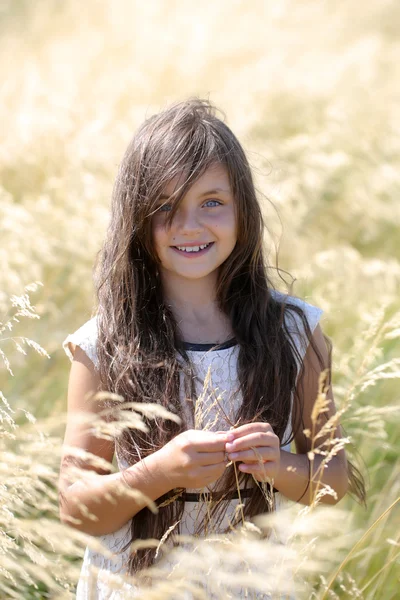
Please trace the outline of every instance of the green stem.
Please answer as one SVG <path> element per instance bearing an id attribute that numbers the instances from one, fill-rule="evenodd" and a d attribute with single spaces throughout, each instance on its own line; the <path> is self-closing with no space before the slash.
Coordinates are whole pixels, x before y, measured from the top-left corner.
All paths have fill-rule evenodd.
<path id="1" fill-rule="evenodd" d="M 360 591 L 362 594 L 365 590 L 382 572 L 396 560 L 400 553 L 397 553 L 389 562 L 384 564 L 370 579 L 364 586 Z"/>
<path id="2" fill-rule="evenodd" d="M 352 548 L 340 565 L 334 574 L 331 578 L 327 586 L 321 599 L 319 600 L 324 600 L 326 597 L 328 592 L 331 588 L 333 583 L 340 572 L 350 559 L 356 550 L 363 542 L 369 534 L 374 528 L 391 510 L 398 502 L 400 498 L 399 496 L 378 518 L 368 529 L 360 539 L 356 543 Z"/>

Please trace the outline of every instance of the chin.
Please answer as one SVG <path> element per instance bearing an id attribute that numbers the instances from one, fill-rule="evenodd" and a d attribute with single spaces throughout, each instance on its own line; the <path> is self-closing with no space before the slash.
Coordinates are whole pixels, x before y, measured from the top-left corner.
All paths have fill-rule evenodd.
<path id="1" fill-rule="evenodd" d="M 203 279 L 211 275 L 211 274 L 217 269 L 209 271 L 209 270 L 202 272 L 200 271 L 196 273 L 190 272 L 192 273 L 180 272 L 175 272 L 176 275 L 180 277 L 185 279 L 194 281 L 196 280 Z"/>

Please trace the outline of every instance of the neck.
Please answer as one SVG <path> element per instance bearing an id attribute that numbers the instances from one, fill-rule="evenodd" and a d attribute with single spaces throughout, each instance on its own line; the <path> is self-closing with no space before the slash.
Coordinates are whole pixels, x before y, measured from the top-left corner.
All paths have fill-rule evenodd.
<path id="1" fill-rule="evenodd" d="M 217 305 L 216 290 L 216 277 L 215 275 L 199 279 L 192 280 L 180 277 L 170 273 L 167 274 L 161 273 L 161 278 L 165 302 L 174 310 L 175 306 L 177 310 L 185 310 L 189 309 L 196 312 L 206 310 L 212 306 Z"/>
<path id="2" fill-rule="evenodd" d="M 186 342 L 201 343 L 222 343 L 233 337 L 232 327 L 228 318 L 219 308 L 216 296 L 216 276 L 193 280 L 177 277 L 172 273 L 165 274 L 161 273 L 164 301 L 171 310 L 176 320 L 181 339 Z"/>

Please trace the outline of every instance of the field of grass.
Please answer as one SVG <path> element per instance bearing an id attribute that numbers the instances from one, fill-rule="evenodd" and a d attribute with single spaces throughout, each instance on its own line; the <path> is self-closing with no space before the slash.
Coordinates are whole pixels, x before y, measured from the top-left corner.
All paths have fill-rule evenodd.
<path id="1" fill-rule="evenodd" d="M 279 265 L 297 280 L 293 292 L 325 310 L 321 325 L 333 342 L 334 389 L 337 406 L 347 408 L 341 421 L 351 442 L 347 451 L 367 474 L 368 496 L 367 510 L 348 497 L 335 507 L 296 512 L 291 524 L 293 554 L 284 559 L 300 572 L 299 599 L 362 598 L 369 600 L 395 600 L 399 587 L 399 509 L 400 471 L 398 451 L 400 352 L 400 42 L 400 4 L 393 0 L 372 0 L 364 6 L 355 0 L 333 2 L 278 0 L 200 2 L 177 0 L 166 2 L 47 0 L 3 0 L 0 4 L 0 120 L 3 128 L 0 143 L 0 354 L 5 353 L 0 370 L 0 599 L 73 598 L 87 536 L 59 524 L 56 487 L 65 417 L 69 363 L 60 343 L 90 317 L 93 305 L 92 266 L 107 226 L 110 196 L 119 161 L 136 127 L 149 115 L 173 101 L 193 95 L 208 97 L 225 112 L 228 124 L 243 143 L 255 173 L 269 231 L 266 236 L 271 266 L 279 243 Z M 203 547 L 180 558 L 188 573 L 207 568 L 210 553 Z M 237 542 L 240 554 L 252 559 L 269 554 L 250 534 Z M 149 598 L 178 598 L 179 575 L 166 589 L 161 578 Z"/>

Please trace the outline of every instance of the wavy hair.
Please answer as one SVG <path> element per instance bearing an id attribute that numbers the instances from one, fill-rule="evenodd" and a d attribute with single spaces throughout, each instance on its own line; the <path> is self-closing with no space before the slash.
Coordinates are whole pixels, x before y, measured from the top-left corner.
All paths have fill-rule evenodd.
<path id="1" fill-rule="evenodd" d="M 235 420 L 241 425 L 256 420 L 269 422 L 283 445 L 290 442 L 301 425 L 301 401 L 296 388 L 297 377 L 302 382 L 303 366 L 298 372 L 296 361 L 302 362 L 292 337 L 285 324 L 287 311 L 298 314 L 308 340 L 312 344 L 322 368 L 328 367 L 313 343 L 307 319 L 299 306 L 279 301 L 271 295 L 272 283 L 269 279 L 263 253 L 263 221 L 250 167 L 240 143 L 224 121 L 216 116 L 216 110 L 208 101 L 191 98 L 175 104 L 146 120 L 131 140 L 120 165 L 113 191 L 109 226 L 96 264 L 95 285 L 97 299 L 99 375 L 102 389 L 121 395 L 126 402 L 155 402 L 181 417 L 181 423 L 159 419 L 147 420 L 148 432 L 126 428 L 116 440 L 116 451 L 119 457 L 132 464 L 157 450 L 190 425 L 184 415 L 180 403 L 180 382 L 183 378 L 185 396 L 194 399 L 193 370 L 179 334 L 173 314 L 164 302 L 158 270 L 159 260 L 155 252 L 151 232 L 152 218 L 167 182 L 185 173 L 185 181 L 175 194 L 171 218 L 188 189 L 210 166 L 219 163 L 227 169 L 236 206 L 237 222 L 237 243 L 231 254 L 218 270 L 217 297 L 220 308 L 230 319 L 239 348 L 238 361 L 238 380 L 243 401 Z M 157 515 L 145 507 L 132 519 L 131 532 L 132 540 L 154 538 L 160 540 L 166 531 L 182 517 L 184 503 L 179 497 L 172 502 L 163 497 L 158 500 L 160 506 Z M 242 488 L 254 487 L 252 495 L 245 500 L 244 516 L 248 518 L 273 509 L 261 486 L 255 486 L 252 475 L 238 472 L 239 483 Z M 237 487 L 234 470 L 228 468 L 215 486 L 222 499 L 211 509 L 215 518 L 222 519 L 229 501 L 223 497 Z M 154 563 L 155 550 L 151 548 L 134 551 L 129 558 L 129 572 L 135 572 Z M 350 490 L 363 499 L 363 482 L 358 472 L 352 466 L 349 470 Z M 294 426 L 290 439 L 284 439 L 293 397 Z M 332 346 L 326 337 L 327 342 L 330 356 Z"/>

